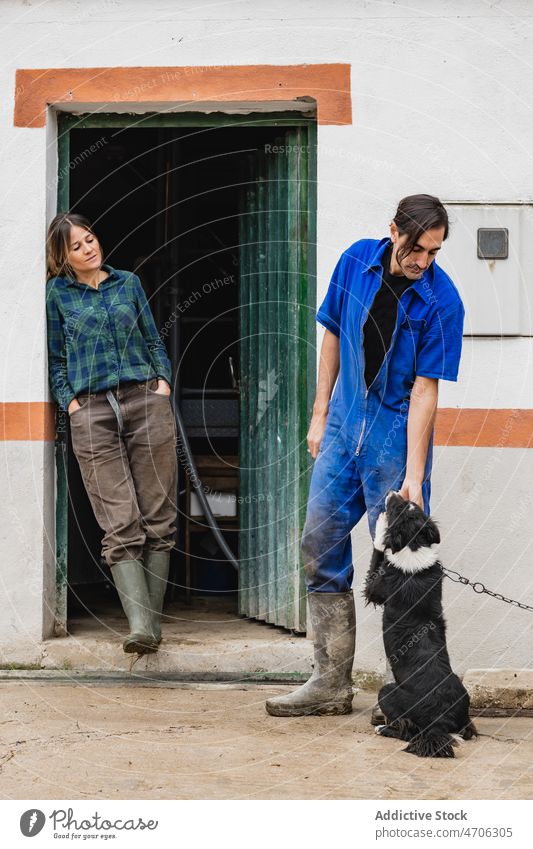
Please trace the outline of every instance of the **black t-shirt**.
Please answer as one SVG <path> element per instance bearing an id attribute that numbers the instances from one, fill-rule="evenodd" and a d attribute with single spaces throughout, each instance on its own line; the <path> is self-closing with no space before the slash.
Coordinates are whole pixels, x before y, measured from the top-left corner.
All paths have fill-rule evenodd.
<path id="1" fill-rule="evenodd" d="M 372 304 L 364 326 L 363 342 L 365 361 L 365 380 L 367 388 L 371 386 L 379 371 L 390 345 L 397 317 L 399 297 L 414 282 L 402 275 L 397 276 L 390 273 L 390 264 L 392 253 L 392 242 L 384 252 L 382 259 L 382 282 Z"/>

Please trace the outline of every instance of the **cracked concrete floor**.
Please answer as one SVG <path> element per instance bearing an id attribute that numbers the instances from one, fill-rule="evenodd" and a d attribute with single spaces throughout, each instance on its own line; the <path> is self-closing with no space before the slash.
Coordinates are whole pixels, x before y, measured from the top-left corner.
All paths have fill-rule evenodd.
<path id="1" fill-rule="evenodd" d="M 1 682 L 2 712 L 0 723 L 0 796 L 5 799 L 284 799 L 533 799 L 533 718 L 479 718 L 475 721 L 482 736 L 459 747 L 455 760 L 422 760 L 402 752 L 402 742 L 378 738 L 368 722 L 374 694 L 359 691 L 354 700 L 352 716 L 281 719 L 267 716 L 263 702 L 268 695 L 288 689 L 279 685 L 164 684 L 120 685 L 102 682 L 61 684 L 30 681 Z"/>

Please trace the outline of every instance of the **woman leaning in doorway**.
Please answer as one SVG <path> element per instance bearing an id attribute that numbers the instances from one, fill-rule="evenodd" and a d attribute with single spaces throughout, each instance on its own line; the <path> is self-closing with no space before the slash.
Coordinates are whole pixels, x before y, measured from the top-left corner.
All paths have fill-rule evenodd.
<path id="1" fill-rule="evenodd" d="M 72 444 L 95 516 L 104 533 L 101 552 L 110 569 L 131 631 L 123 642 L 124 652 L 156 652 L 161 639 L 161 614 L 175 532 L 177 473 L 174 416 L 170 400 L 171 366 L 138 277 L 103 264 L 102 247 L 90 223 L 81 215 L 59 214 L 50 225 L 47 238 L 47 303 L 49 377 L 52 393 L 61 410 L 68 411 Z"/>

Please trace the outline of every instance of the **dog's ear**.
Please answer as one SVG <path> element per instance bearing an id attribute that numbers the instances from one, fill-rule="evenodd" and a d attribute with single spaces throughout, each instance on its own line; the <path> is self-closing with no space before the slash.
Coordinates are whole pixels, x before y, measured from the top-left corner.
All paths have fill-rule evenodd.
<path id="1" fill-rule="evenodd" d="M 411 512 L 409 509 L 409 503 L 405 501 L 405 506 L 402 505 L 401 509 L 397 510 L 392 521 L 389 522 L 387 537 L 388 546 L 394 554 L 395 553 L 408 545 L 414 534 L 416 532 Z"/>
<path id="2" fill-rule="evenodd" d="M 416 529 L 413 538 L 416 537 L 417 547 L 425 546 L 429 547 L 429 546 L 440 543 L 440 534 L 436 523 L 431 517 L 426 515 L 421 511 L 417 511 L 416 520 Z"/>
<path id="3" fill-rule="evenodd" d="M 439 530 L 437 525 L 434 520 L 427 516 L 424 528 L 424 541 L 426 545 L 440 544 L 441 539 Z"/>

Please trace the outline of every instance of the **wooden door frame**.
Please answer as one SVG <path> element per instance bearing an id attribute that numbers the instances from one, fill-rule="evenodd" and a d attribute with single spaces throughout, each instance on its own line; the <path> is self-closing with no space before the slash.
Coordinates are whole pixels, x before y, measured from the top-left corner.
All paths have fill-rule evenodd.
<path id="1" fill-rule="evenodd" d="M 316 217 L 317 209 L 316 190 L 317 116 L 288 111 L 239 115 L 220 112 L 207 114 L 196 112 L 126 114 L 118 113 L 94 113 L 78 115 L 67 112 L 58 112 L 58 171 L 57 212 L 69 211 L 70 132 L 75 129 L 141 128 L 145 127 L 174 128 L 190 127 L 209 128 L 250 126 L 267 128 L 300 127 L 306 128 L 308 141 L 308 168 L 309 172 L 306 215 L 307 241 L 299 247 L 306 255 L 306 273 L 301 289 L 304 307 L 300 323 L 300 331 L 307 341 L 307 358 L 305 375 L 300 375 L 298 394 L 298 441 L 304 440 L 311 413 L 316 379 Z M 68 448 L 65 418 L 67 414 L 57 410 L 55 448 L 57 482 L 55 519 L 56 529 L 56 634 L 66 634 L 67 620 L 68 554 Z M 307 480 L 302 480 L 300 486 L 307 488 Z"/>

